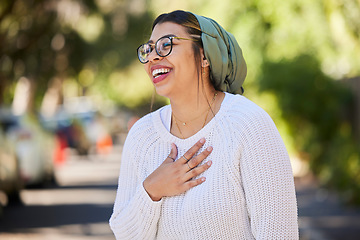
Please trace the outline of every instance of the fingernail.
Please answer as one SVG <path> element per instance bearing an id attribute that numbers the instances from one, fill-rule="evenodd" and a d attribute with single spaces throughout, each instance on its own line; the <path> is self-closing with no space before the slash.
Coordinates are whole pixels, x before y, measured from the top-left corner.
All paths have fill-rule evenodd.
<path id="1" fill-rule="evenodd" d="M 202 177 L 201 180 L 203 182 L 207 179 L 204 177 Z"/>
<path id="2" fill-rule="evenodd" d="M 210 162 L 209 160 L 206 164 L 209 166 L 213 165 L 212 164 L 211 160 Z"/>
<path id="3" fill-rule="evenodd" d="M 201 138 L 200 141 L 200 143 L 203 143 L 201 144 L 205 143 L 205 138 Z"/>
<path id="4" fill-rule="evenodd" d="M 207 151 L 211 152 L 213 149 L 210 145 L 208 148 L 207 146 Z"/>

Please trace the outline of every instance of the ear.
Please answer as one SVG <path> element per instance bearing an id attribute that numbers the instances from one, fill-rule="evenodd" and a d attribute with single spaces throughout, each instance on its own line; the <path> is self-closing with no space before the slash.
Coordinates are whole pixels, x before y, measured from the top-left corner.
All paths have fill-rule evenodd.
<path id="1" fill-rule="evenodd" d="M 201 62 L 201 66 L 204 67 L 204 68 L 209 66 L 209 64 L 204 54 L 204 52 L 202 48 L 201 50 L 201 58 L 202 58 Z"/>
<path id="2" fill-rule="evenodd" d="M 202 67 L 208 67 L 209 65 L 208 61 L 204 58 L 202 61 Z"/>

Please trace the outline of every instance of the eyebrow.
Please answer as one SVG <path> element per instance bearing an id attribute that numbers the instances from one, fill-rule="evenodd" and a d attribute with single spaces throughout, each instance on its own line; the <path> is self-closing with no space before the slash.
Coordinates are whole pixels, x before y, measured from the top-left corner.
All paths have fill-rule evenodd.
<path id="1" fill-rule="evenodd" d="M 176 37 L 176 35 L 174 34 L 168 34 L 166 35 L 165 35 L 159 38 L 160 40 L 160 38 L 169 37 Z M 150 40 L 146 43 L 155 43 L 151 40 Z"/>

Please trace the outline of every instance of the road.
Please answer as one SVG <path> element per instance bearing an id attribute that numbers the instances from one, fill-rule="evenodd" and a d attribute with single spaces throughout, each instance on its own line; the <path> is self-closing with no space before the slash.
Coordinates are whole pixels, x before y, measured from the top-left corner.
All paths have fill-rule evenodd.
<path id="1" fill-rule="evenodd" d="M 53 188 L 39 189 L 27 189 L 22 191 L 21 196 L 24 205 L 16 206 L 9 206 L 4 209 L 4 213 L 0 221 L 0 239 L 19 240 L 56 240 L 60 239 L 81 240 L 85 239 L 108 240 L 113 240 L 115 239 L 108 225 L 108 220 L 111 214 L 116 192 L 116 187 L 120 164 L 120 148 L 112 154 L 105 156 L 93 156 L 86 158 L 82 158 L 72 154 L 67 163 L 57 169 L 56 174 L 58 182 L 58 186 Z"/>
<path id="2" fill-rule="evenodd" d="M 296 179 L 295 183 L 297 194 L 299 220 L 300 234 L 300 240 L 356 240 L 360 239 L 360 206 L 355 206 L 347 205 L 342 202 L 340 197 L 336 193 L 324 188 L 319 187 L 315 179 L 306 177 Z"/>

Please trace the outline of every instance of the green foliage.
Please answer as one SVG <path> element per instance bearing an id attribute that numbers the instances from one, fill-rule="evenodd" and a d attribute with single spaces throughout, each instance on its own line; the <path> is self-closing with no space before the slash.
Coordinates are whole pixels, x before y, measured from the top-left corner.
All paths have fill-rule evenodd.
<path id="1" fill-rule="evenodd" d="M 313 172 L 321 179 L 323 183 L 327 184 L 346 193 L 347 200 L 360 202 L 359 189 L 360 191 L 359 171 L 354 171 L 354 168 L 359 170 L 360 160 L 360 150 L 355 139 L 352 135 L 351 126 L 347 118 L 351 110 L 352 95 L 349 89 L 345 87 L 343 83 L 334 80 L 324 75 L 317 60 L 313 57 L 308 55 L 301 55 L 292 60 L 283 60 L 279 62 L 265 61 L 262 67 L 262 75 L 260 79 L 260 91 L 268 91 L 273 93 L 276 97 L 278 105 L 281 110 L 283 119 L 285 119 L 289 127 L 290 132 L 294 139 L 296 149 L 306 157 Z"/>
<path id="2" fill-rule="evenodd" d="M 149 26 L 153 17 L 144 9 L 137 8 L 132 1 L 63 1 L 5 0 L 1 2 L 0 11 L 0 103 L 11 104 L 13 92 L 12 84 L 17 82 L 20 77 L 25 76 L 31 79 L 37 87 L 35 95 L 38 108 L 52 79 L 56 78 L 62 81 L 74 81 L 78 89 L 78 94 L 82 96 L 88 89 L 94 88 L 97 81 L 107 81 L 111 74 L 126 68 L 136 60 L 135 48 L 143 41 L 145 29 L 149 32 Z M 107 92 L 112 90 L 110 87 L 103 89 L 103 97 L 107 97 Z M 127 91 L 127 89 L 120 89 L 117 95 Z M 129 98 L 117 103 L 121 106 Z M 145 96 L 139 96 L 142 101 Z M 136 1 L 141 4 L 145 1 Z"/>
<path id="3" fill-rule="evenodd" d="M 289 1 L 248 0 L 240 2 L 233 0 L 223 0 L 220 5 L 217 0 L 181 1 L 151 0 L 121 0 L 60 1 L 30 0 L 3 0 L 0 9 L 0 102 L 11 103 L 13 87 L 9 87 L 22 76 L 30 78 L 37 84 L 36 101 L 41 101 L 51 79 L 56 78 L 74 82 L 78 88 L 78 94 L 85 94 L 97 87 L 99 81 L 108 81 L 109 77 L 120 71 L 127 71 L 130 65 L 137 64 L 135 48 L 149 36 L 151 22 L 158 14 L 178 9 L 188 10 L 214 18 L 237 38 L 244 52 L 249 69 L 249 73 L 244 86 L 248 89 L 255 89 L 257 78 L 261 73 L 260 66 L 264 58 L 276 61 L 283 58 L 289 59 L 304 53 L 316 55 L 321 63 L 321 69 L 328 75 L 339 77 L 360 74 L 359 5 L 356 0 L 341 0 L 323 1 L 319 0 Z M 114 88 L 104 86 L 103 97 L 109 97 Z M 113 98 L 120 105 L 124 105 L 129 100 Z M 126 89 L 119 89 L 117 95 L 126 93 Z M 139 96 L 143 100 L 148 101 L 149 97 Z M 85 80 L 84 76 L 92 75 L 91 79 Z M 138 84 L 134 84 L 129 87 L 136 89 Z M 79 74 L 84 71 L 91 75 Z"/>

